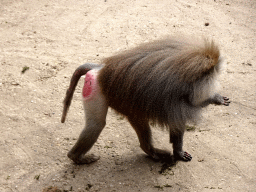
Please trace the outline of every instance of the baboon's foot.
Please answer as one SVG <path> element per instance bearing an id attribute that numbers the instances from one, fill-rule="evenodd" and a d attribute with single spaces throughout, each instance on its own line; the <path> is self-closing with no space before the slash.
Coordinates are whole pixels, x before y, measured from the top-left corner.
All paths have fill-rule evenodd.
<path id="1" fill-rule="evenodd" d="M 161 150 L 161 149 L 154 148 L 154 153 L 153 151 L 152 155 L 150 155 L 153 159 L 157 160 L 166 161 L 172 160 L 172 158 L 171 153 L 165 150 Z"/>
<path id="2" fill-rule="evenodd" d="M 192 160 L 192 156 L 188 153 L 184 151 L 179 151 L 181 152 L 174 152 L 174 156 L 175 160 L 190 161 Z"/>
<path id="3" fill-rule="evenodd" d="M 80 164 L 89 164 L 94 162 L 100 159 L 100 156 L 97 156 L 93 154 L 88 155 L 84 156 L 86 155 L 81 155 L 77 157 L 72 154 L 68 153 L 68 157 L 72 160 L 75 162 L 73 163 Z"/>

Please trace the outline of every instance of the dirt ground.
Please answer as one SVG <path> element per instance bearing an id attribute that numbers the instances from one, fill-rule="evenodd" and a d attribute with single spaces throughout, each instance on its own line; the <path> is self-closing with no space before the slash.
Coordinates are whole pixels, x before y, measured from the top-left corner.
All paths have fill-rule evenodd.
<path id="1" fill-rule="evenodd" d="M 162 191 L 228 191 L 233 192 L 256 191 L 256 99 L 256 0 L 140 0 L 97 0 L 93 1 L 85 0 L 70 1 L 64 0 L 55 1 L 43 0 L 0 0 L 0 126 L 0 192 L 19 191 L 81 191 L 145 191 L 149 192 Z M 212 38 L 219 44 L 227 65 L 220 78 L 221 84 L 221 93 L 232 100 L 231 106 L 209 106 L 204 110 L 202 121 L 196 125 L 196 129 L 185 133 L 184 149 L 191 153 L 193 157 L 192 162 L 181 162 L 169 167 L 160 162 L 155 162 L 146 156 L 140 148 L 136 134 L 128 122 L 109 109 L 106 126 L 90 153 L 101 155 L 101 160 L 89 165 L 75 165 L 65 156 L 74 144 L 84 125 L 84 115 L 81 98 L 82 79 L 79 83 L 66 122 L 61 125 L 62 102 L 72 74 L 77 67 L 86 62 L 99 63 L 102 58 L 118 51 L 133 47 L 138 44 L 168 35 L 181 34 L 195 34 Z M 158 129 L 154 129 L 154 144 L 159 147 L 172 150 L 167 133 Z"/>

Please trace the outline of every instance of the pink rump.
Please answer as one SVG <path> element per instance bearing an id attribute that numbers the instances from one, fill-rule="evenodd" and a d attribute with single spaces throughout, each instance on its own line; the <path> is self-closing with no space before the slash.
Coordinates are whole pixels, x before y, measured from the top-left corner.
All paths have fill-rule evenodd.
<path id="1" fill-rule="evenodd" d="M 93 97 L 95 91 L 96 91 L 97 86 L 97 82 L 96 78 L 97 76 L 97 72 L 96 70 L 92 70 L 90 71 L 86 74 L 85 81 L 82 94 L 84 99 L 86 99 L 86 100 Z"/>

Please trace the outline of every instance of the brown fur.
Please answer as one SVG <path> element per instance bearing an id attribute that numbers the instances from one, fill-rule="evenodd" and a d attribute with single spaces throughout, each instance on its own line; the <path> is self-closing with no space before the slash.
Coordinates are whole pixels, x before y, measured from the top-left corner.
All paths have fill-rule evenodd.
<path id="1" fill-rule="evenodd" d="M 194 89 L 197 93 L 197 97 L 201 97 L 198 93 L 206 95 L 210 98 L 212 96 L 202 90 L 202 86 L 214 80 L 215 73 L 219 71 L 220 59 L 220 55 L 218 47 L 211 41 L 203 40 L 194 42 L 188 39 L 170 37 L 149 43 L 143 44 L 135 48 L 104 59 L 103 62 L 106 65 L 100 71 L 98 79 L 103 95 L 107 98 L 108 105 L 123 115 L 150 120 L 163 126 L 169 127 L 172 124 L 179 129 L 184 128 L 184 123 L 190 120 L 195 120 L 201 108 L 200 103 L 204 101 L 195 97 Z"/>
<path id="2" fill-rule="evenodd" d="M 221 61 L 218 47 L 212 41 L 202 40 L 194 41 L 190 39 L 169 37 L 168 38 L 140 45 L 136 48 L 123 52 L 103 60 L 104 66 L 102 69 L 100 65 L 87 63 L 77 68 L 72 77 L 69 88 L 66 93 L 66 97 L 64 101 L 64 106 L 62 120 L 64 122 L 75 88 L 80 77 L 92 69 L 99 70 L 98 80 L 100 88 L 96 90 L 96 95 L 90 100 L 83 100 L 86 117 L 86 124 L 76 143 L 68 153 L 68 157 L 78 164 L 90 163 L 98 160 L 99 156 L 89 155 L 85 155 L 91 148 L 96 141 L 105 126 L 108 107 L 112 108 L 126 117 L 136 132 L 138 136 L 142 150 L 154 159 L 160 159 L 168 162 L 172 159 L 171 152 L 155 148 L 152 143 L 151 128 L 150 130 L 149 121 L 156 123 L 168 128 L 170 132 L 170 141 L 173 145 L 173 157 L 177 160 L 190 161 L 193 157 L 182 149 L 183 143 L 183 136 L 185 129 L 185 124 L 189 121 L 195 121 L 202 107 L 212 104 L 229 106 L 229 99 L 218 94 L 215 89 L 215 84 L 216 75 L 220 70 Z"/>

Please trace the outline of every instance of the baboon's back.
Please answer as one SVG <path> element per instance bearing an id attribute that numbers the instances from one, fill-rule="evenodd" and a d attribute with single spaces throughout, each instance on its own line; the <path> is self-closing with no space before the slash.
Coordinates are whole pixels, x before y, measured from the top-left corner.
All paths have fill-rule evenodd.
<path id="1" fill-rule="evenodd" d="M 185 39 L 168 38 L 150 43 L 143 44 L 135 48 L 107 58 L 102 61 L 105 65 L 99 74 L 99 83 L 103 93 L 108 101 L 109 106 L 118 112 L 128 116 L 136 116 L 149 119 L 166 126 L 169 121 L 181 118 L 185 119 L 193 119 L 193 112 L 195 115 L 200 108 L 191 106 L 190 100 L 190 96 L 193 91 L 193 83 L 200 80 L 209 75 L 219 60 L 219 51 L 217 46 L 212 42 L 205 41 L 195 42 Z M 180 117 L 175 117 L 174 113 L 179 114 Z"/>

